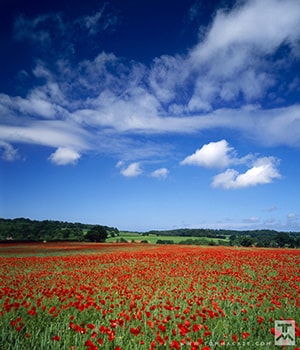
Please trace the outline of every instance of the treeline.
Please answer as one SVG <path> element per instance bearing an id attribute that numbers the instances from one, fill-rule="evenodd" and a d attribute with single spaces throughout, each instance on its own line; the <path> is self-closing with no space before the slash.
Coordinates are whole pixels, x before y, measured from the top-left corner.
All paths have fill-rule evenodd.
<path id="1" fill-rule="evenodd" d="M 300 232 L 281 232 L 273 230 L 255 230 L 253 231 L 246 231 L 246 233 L 239 234 L 238 232 L 233 233 L 230 237 L 230 245 L 252 246 L 265 247 L 279 247 L 300 248 Z"/>
<path id="2" fill-rule="evenodd" d="M 6 219 L 0 218 L 0 241 L 79 241 L 87 240 L 94 241 L 105 241 L 106 237 L 111 236 L 115 236 L 119 234 L 119 232 L 117 228 L 105 226 L 79 223 L 73 223 L 61 221 L 46 220 L 42 221 L 32 220 L 26 218 Z"/>
<path id="3" fill-rule="evenodd" d="M 178 243 L 182 244 L 200 244 L 219 245 L 242 246 L 274 247 L 300 247 L 300 232 L 285 232 L 265 229 L 261 230 L 242 230 L 210 229 L 181 229 L 158 231 L 154 230 L 142 233 L 143 236 L 153 235 L 164 236 L 200 237 L 198 240 L 192 239 L 186 239 Z M 165 242 L 165 240 L 159 240 L 158 244 L 166 244 L 171 242 Z"/>

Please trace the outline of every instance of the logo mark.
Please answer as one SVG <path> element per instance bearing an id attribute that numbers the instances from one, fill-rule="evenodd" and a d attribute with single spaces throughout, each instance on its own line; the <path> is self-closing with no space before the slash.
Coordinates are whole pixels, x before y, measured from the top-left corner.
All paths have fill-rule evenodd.
<path id="1" fill-rule="evenodd" d="M 295 321 L 293 320 L 275 320 L 275 337 L 274 335 L 275 341 L 275 345 L 279 345 L 280 346 L 284 345 L 288 346 L 291 345 L 295 345 Z"/>

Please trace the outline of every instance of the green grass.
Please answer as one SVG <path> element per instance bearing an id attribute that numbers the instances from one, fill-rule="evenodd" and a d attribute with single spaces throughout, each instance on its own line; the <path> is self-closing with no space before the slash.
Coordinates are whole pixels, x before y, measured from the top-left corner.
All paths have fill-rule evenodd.
<path id="1" fill-rule="evenodd" d="M 202 239 L 207 241 L 207 243 L 211 241 L 217 243 L 220 241 L 224 242 L 225 244 L 229 242 L 229 238 L 225 239 L 214 238 L 208 237 L 197 237 L 177 236 L 173 236 L 155 235 L 151 234 L 147 236 L 133 232 L 128 232 L 120 231 L 119 236 L 107 238 L 106 243 L 110 243 L 118 241 L 118 239 L 122 238 L 130 242 L 134 241 L 135 242 L 139 242 L 145 239 L 148 243 L 153 244 L 157 244 L 155 243 L 159 240 L 168 240 L 172 241 L 176 244 L 180 243 L 182 241 L 189 240 L 189 239 L 193 240 L 197 240 Z"/>

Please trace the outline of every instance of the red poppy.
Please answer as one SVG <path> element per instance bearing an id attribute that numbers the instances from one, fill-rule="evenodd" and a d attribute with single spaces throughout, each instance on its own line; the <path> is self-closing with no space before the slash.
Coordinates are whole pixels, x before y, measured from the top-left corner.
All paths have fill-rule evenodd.
<path id="1" fill-rule="evenodd" d="M 51 340 L 56 341 L 60 341 L 61 337 L 58 335 L 54 335 L 56 336 L 51 337 Z"/>

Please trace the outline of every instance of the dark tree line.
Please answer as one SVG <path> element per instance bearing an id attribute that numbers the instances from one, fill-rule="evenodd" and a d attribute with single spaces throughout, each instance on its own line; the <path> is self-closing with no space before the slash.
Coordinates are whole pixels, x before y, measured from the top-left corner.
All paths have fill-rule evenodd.
<path id="1" fill-rule="evenodd" d="M 248 231 L 248 234 L 241 235 L 237 234 L 230 235 L 230 241 L 231 245 L 252 246 L 254 245 L 260 247 L 283 247 L 296 248 L 300 247 L 300 232 L 281 232 L 270 230 L 256 230 L 254 231 Z"/>
<path id="2" fill-rule="evenodd" d="M 101 242 L 105 241 L 108 235 L 115 236 L 119 234 L 119 232 L 117 228 L 105 226 L 79 223 L 73 223 L 61 221 L 46 220 L 42 221 L 32 220 L 26 218 L 8 219 L 4 219 L 0 218 L 0 241 L 12 241 L 10 240 L 19 241 L 85 241 L 87 240 Z"/>

